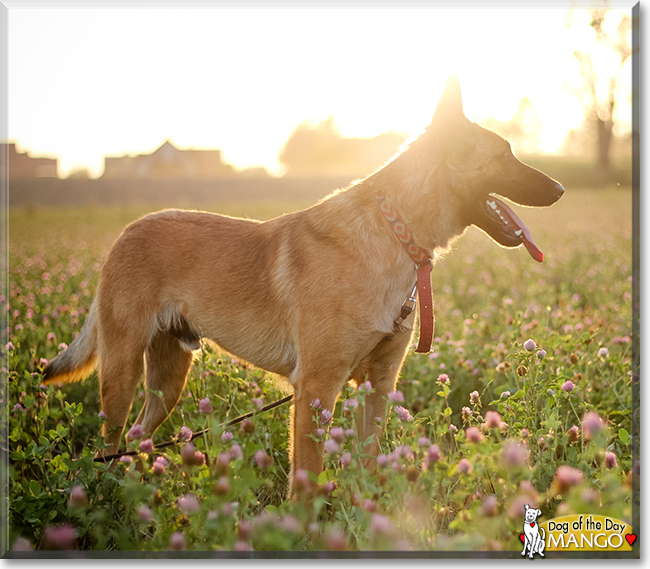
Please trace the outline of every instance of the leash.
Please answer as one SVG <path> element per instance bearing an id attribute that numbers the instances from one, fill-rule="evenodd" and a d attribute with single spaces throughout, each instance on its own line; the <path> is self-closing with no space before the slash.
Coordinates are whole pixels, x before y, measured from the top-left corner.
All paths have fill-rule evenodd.
<path id="1" fill-rule="evenodd" d="M 181 442 L 189 442 L 209 432 L 211 428 L 206 428 L 196 432 L 193 432 L 190 438 L 186 441 L 171 440 L 154 445 L 155 450 L 166 448 Z M 94 462 L 106 462 L 126 456 L 134 456 L 140 453 L 137 451 L 127 451 L 94 458 Z M 272 409 L 290 401 L 294 395 L 290 395 L 265 406 L 260 409 L 256 414 L 262 413 Z M 254 412 L 251 412 L 240 416 L 224 424 L 225 428 L 239 423 L 253 416 Z"/>
<path id="2" fill-rule="evenodd" d="M 416 289 L 420 303 L 420 328 L 419 341 L 415 351 L 419 353 L 426 353 L 430 351 L 433 338 L 434 324 L 433 303 L 431 285 L 432 260 L 430 254 L 416 244 L 411 232 L 397 210 L 391 206 L 381 194 L 377 193 L 375 197 L 384 218 L 392 229 L 393 233 L 416 265 L 417 275 L 416 283 L 411 294 L 403 303 L 399 320 L 404 320 L 414 309 L 416 301 L 415 295 Z"/>

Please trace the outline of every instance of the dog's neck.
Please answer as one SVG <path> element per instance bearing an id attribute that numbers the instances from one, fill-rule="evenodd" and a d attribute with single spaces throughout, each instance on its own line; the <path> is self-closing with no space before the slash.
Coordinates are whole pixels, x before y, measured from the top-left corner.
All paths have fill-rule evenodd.
<path id="1" fill-rule="evenodd" d="M 376 193 L 382 194 L 389 205 L 397 210 L 412 233 L 414 242 L 421 248 L 427 251 L 434 262 L 437 253 L 445 250 L 454 239 L 462 234 L 467 227 L 458 225 L 456 210 L 459 205 L 450 202 L 449 192 L 442 191 L 447 183 L 443 171 L 434 167 L 422 176 L 403 176 L 406 171 L 413 171 L 412 160 L 419 158 L 410 156 L 407 151 L 364 180 L 358 181 L 348 188 L 335 192 L 305 212 L 315 226 L 330 234 L 330 238 L 339 241 L 353 253 L 357 248 L 355 243 L 368 242 L 380 253 L 374 262 L 381 258 L 382 266 L 375 269 L 382 271 L 399 272 L 412 271 L 414 264 L 397 239 L 380 211 L 375 198 Z M 336 230 L 332 233 L 332 226 L 321 226 L 320 220 L 322 211 L 333 211 L 329 220 L 336 219 Z M 364 247 L 358 247 L 360 262 L 364 262 Z"/>
<path id="2" fill-rule="evenodd" d="M 457 224 L 456 205 L 450 201 L 453 197 L 450 192 L 444 190 L 447 183 L 444 170 L 440 167 L 432 167 L 419 177 L 409 173 L 417 170 L 412 163 L 419 156 L 411 156 L 407 150 L 358 185 L 365 186 L 365 191 L 374 194 L 381 193 L 390 205 L 398 211 L 413 234 L 414 240 L 418 246 L 429 251 L 433 259 L 436 251 L 445 250 L 455 238 L 461 235 L 467 227 Z"/>
<path id="3" fill-rule="evenodd" d="M 375 195 L 379 209 L 399 242 L 415 264 L 417 266 L 424 264 L 430 265 L 433 257 L 432 252 L 418 246 L 413 237 L 412 233 L 398 211 L 394 208 L 392 208 L 390 204 L 382 194 L 378 192 Z"/>

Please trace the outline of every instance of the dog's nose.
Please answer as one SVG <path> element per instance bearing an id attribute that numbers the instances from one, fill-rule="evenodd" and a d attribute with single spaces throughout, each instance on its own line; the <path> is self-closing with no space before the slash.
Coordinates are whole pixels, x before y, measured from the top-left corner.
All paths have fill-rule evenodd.
<path id="1" fill-rule="evenodd" d="M 565 190 L 563 186 L 557 182 L 555 182 L 555 185 L 556 199 L 559 199 L 564 194 Z"/>

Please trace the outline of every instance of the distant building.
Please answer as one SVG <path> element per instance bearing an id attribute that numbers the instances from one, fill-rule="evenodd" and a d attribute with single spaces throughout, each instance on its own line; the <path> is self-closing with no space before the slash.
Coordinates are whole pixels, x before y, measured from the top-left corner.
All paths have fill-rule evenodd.
<path id="1" fill-rule="evenodd" d="M 165 141 L 160 147 L 150 154 L 116 157 L 105 157 L 105 170 L 102 178 L 139 179 L 202 179 L 231 177 L 236 176 L 232 166 L 223 163 L 220 150 L 179 150 L 170 141 Z"/>
<path id="2" fill-rule="evenodd" d="M 57 159 L 45 158 L 34 158 L 29 156 L 28 153 L 19 153 L 16 149 L 15 143 L 0 143 L 0 151 L 3 155 L 8 156 L 8 162 L 9 178 L 34 178 L 38 177 L 57 178 Z"/>

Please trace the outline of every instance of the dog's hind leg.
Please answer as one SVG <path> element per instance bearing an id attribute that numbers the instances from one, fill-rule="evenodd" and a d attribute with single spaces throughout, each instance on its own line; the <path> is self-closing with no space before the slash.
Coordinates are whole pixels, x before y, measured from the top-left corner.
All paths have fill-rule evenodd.
<path id="1" fill-rule="evenodd" d="M 106 442 L 109 446 L 99 453 L 104 456 L 117 453 L 125 423 L 131 408 L 137 384 L 143 372 L 143 361 L 144 345 L 138 345 L 124 341 L 111 343 L 110 351 L 104 347 L 100 349 L 100 386 L 101 406 L 107 418 L 102 427 L 102 433 Z"/>
<path id="2" fill-rule="evenodd" d="M 141 425 L 145 434 L 151 436 L 172 411 L 180 398 L 186 382 L 187 375 L 192 363 L 192 353 L 183 347 L 177 336 L 166 332 L 160 332 L 153 336 L 148 345 L 145 353 L 146 371 L 146 378 L 145 383 L 147 391 L 144 405 L 135 423 Z M 158 391 L 162 393 L 162 397 L 157 394 L 151 391 Z"/>

